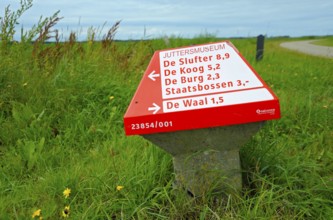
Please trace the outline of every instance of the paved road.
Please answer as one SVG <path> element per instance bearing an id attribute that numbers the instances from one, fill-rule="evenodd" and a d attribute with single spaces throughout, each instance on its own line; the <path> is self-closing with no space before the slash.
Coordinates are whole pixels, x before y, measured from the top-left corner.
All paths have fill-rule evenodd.
<path id="1" fill-rule="evenodd" d="M 321 56 L 333 58 L 333 47 L 324 46 L 320 46 L 312 44 L 310 43 L 318 40 L 307 40 L 305 41 L 297 41 L 281 43 L 280 46 L 286 48 L 308 54 L 317 56 Z"/>

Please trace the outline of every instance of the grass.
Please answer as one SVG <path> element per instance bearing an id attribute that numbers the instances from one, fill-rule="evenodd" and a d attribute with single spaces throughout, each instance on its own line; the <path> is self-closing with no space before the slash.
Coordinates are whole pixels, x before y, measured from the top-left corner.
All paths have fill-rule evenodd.
<path id="1" fill-rule="evenodd" d="M 328 46 L 333 47 L 333 38 L 332 36 L 330 37 L 325 37 L 325 38 L 318 41 L 313 42 L 313 44 L 323 46 Z"/>
<path id="2" fill-rule="evenodd" d="M 193 39 L 171 38 L 167 43 L 162 39 L 132 42 L 112 42 L 104 43 L 93 41 L 82 43 L 69 40 L 65 43 L 44 44 L 16 43 L 1 48 L 0 70 L 0 219 L 29 219 L 39 208 L 44 219 L 58 219 L 67 214 L 70 219 L 278 219 L 332 219 L 333 193 L 333 87 L 333 60 L 296 53 L 279 47 L 279 43 L 288 39 L 266 39 L 264 58 L 259 62 L 255 61 L 255 39 L 231 39 L 239 50 L 279 97 L 281 106 L 282 116 L 281 120 L 271 121 L 241 149 L 242 166 L 244 173 L 244 186 L 241 196 L 218 200 L 214 194 L 195 199 L 187 196 L 186 192 L 172 188 L 174 177 L 171 156 L 139 136 L 125 137 L 122 118 L 154 51 L 165 48 L 220 41 L 216 38 L 202 36 Z M 67 199 L 62 194 L 67 187 L 71 190 Z"/>

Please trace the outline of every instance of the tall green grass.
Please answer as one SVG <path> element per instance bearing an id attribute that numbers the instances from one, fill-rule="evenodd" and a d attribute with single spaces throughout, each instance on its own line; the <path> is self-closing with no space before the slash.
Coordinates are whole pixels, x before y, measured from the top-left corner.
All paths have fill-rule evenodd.
<path id="1" fill-rule="evenodd" d="M 235 39 L 231 40 L 277 95 L 280 100 L 282 115 L 281 120 L 269 121 L 241 150 L 244 184 L 243 190 L 239 198 L 231 197 L 224 200 L 213 195 L 207 195 L 201 198 L 191 198 L 185 192 L 172 188 L 174 177 L 171 156 L 139 136 L 126 137 L 123 130 L 123 116 L 154 51 L 165 48 L 212 42 L 222 40 L 209 36 L 190 39 L 172 38 L 167 41 L 160 39 L 132 42 L 114 42 L 111 38 L 109 44 L 93 41 L 81 43 L 69 39 L 62 43 L 46 44 L 14 43 L 2 48 L 0 63 L 0 219 L 29 219 L 39 208 L 44 219 L 61 219 L 65 206 L 70 206 L 69 218 L 74 219 L 301 219 L 332 219 L 333 213 L 333 87 L 333 60 L 300 54 L 278 47 L 280 42 L 288 39 L 266 39 L 264 58 L 259 62 L 255 61 L 255 39 Z M 69 197 L 65 198 L 62 192 L 67 188 L 72 189 Z"/>
<path id="2" fill-rule="evenodd" d="M 328 46 L 333 47 L 333 36 L 328 36 L 330 37 L 326 37 L 317 41 L 313 42 L 314 44 L 324 46 Z"/>

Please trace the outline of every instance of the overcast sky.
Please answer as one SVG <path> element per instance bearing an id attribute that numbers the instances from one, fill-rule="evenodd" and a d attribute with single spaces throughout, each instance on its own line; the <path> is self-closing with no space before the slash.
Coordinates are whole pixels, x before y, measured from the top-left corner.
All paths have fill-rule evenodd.
<path id="1" fill-rule="evenodd" d="M 32 7 L 20 18 L 20 25 L 27 29 L 38 22 L 40 16 L 49 17 L 60 9 L 60 16 L 64 17 L 55 27 L 66 37 L 70 30 L 78 33 L 80 39 L 85 40 L 88 28 L 92 27 L 101 32 L 100 37 L 117 21 L 122 20 L 116 36 L 117 39 L 127 40 L 132 39 L 157 38 L 165 36 L 192 37 L 207 33 L 220 37 L 249 37 L 261 34 L 272 36 L 288 35 L 292 37 L 310 35 L 333 35 L 333 0 L 206 0 L 130 0 L 35 0 Z M 4 16 L 4 8 L 10 4 L 12 9 L 17 9 L 19 0 L 0 0 L 0 16 Z"/>

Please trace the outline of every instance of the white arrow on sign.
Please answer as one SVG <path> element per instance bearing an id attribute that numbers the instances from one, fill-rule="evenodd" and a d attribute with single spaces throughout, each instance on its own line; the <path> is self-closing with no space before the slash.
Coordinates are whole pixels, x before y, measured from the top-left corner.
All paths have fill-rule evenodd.
<path id="1" fill-rule="evenodd" d="M 155 75 L 155 70 L 151 72 L 148 76 L 151 80 L 155 81 L 156 79 L 154 78 L 159 77 L 160 77 L 160 74 L 156 73 Z"/>
<path id="2" fill-rule="evenodd" d="M 153 114 L 155 114 L 160 110 L 160 106 L 159 106 L 155 103 L 153 103 L 153 107 L 149 107 L 148 110 L 149 111 L 154 111 Z"/>

